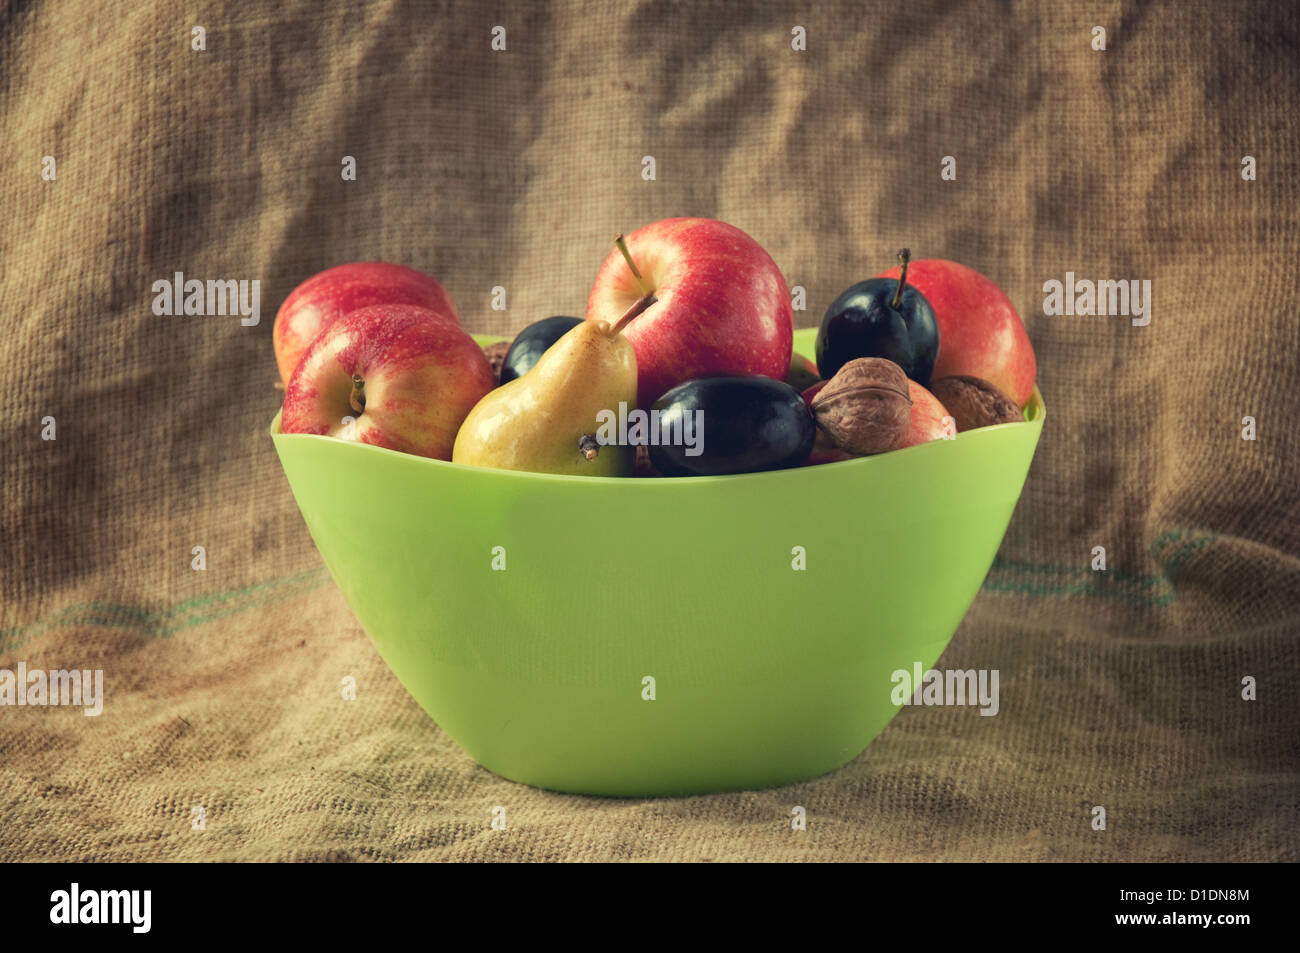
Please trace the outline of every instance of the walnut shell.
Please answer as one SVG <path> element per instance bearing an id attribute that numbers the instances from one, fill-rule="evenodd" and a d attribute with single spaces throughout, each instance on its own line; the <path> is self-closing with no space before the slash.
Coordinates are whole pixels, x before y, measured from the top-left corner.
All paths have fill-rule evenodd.
<path id="1" fill-rule="evenodd" d="M 1002 423 L 1025 421 L 1023 413 L 1010 397 L 988 381 L 971 376 L 957 375 L 932 381 L 930 390 L 952 416 L 959 432 Z"/>
<path id="2" fill-rule="evenodd" d="M 894 449 L 904 441 L 910 423 L 911 403 L 906 375 L 896 363 L 880 358 L 859 358 L 846 363 L 812 400 L 811 407 L 816 424 L 837 448 L 854 455 L 870 455 Z"/>
<path id="3" fill-rule="evenodd" d="M 482 347 L 484 354 L 488 361 L 495 380 L 499 383 L 505 357 L 510 347 L 510 341 L 501 341 Z"/>

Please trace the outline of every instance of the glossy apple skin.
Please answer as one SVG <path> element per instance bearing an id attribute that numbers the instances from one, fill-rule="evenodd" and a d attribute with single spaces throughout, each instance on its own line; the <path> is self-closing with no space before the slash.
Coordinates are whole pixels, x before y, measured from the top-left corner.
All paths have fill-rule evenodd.
<path id="1" fill-rule="evenodd" d="M 481 347 L 450 316 L 410 305 L 379 305 L 360 309 L 338 319 L 320 333 L 305 353 L 286 389 L 281 424 L 283 432 L 327 435 L 437 459 L 450 460 L 457 431 L 472 407 L 497 384 Z M 354 372 L 363 377 L 366 400 L 363 412 L 358 415 L 349 404 Z M 355 418 L 351 427 L 344 419 Z"/>
<path id="2" fill-rule="evenodd" d="M 699 218 L 672 218 L 652 223 L 626 236 L 627 247 L 657 301 L 623 330 L 635 350 L 638 367 L 638 405 L 646 409 L 666 391 L 687 380 L 709 376 L 759 374 L 783 381 L 789 368 L 793 334 L 793 316 L 787 284 L 773 260 L 748 234 L 724 222 Z M 635 278 L 618 249 L 612 249 L 597 273 L 589 297 L 586 319 L 614 323 L 641 295 Z"/>
<path id="3" fill-rule="evenodd" d="M 933 379 L 957 375 L 976 376 L 994 384 L 1023 408 L 1033 394 L 1036 375 L 1036 358 L 1023 323 L 1010 299 L 994 282 L 968 266 L 942 259 L 923 259 L 910 262 L 907 283 L 921 291 L 934 310 L 939 332 L 939 351 L 932 375 Z M 883 272 L 880 277 L 898 278 L 899 267 Z"/>
<path id="4" fill-rule="evenodd" d="M 342 316 L 364 307 L 385 304 L 415 305 L 431 310 L 459 322 L 459 317 L 449 296 L 437 281 L 423 273 L 404 266 L 381 262 L 357 262 L 334 267 L 316 274 L 295 288 L 283 302 L 276 315 L 273 331 L 273 346 L 282 382 L 287 385 L 302 356 L 321 330 Z"/>
<path id="5" fill-rule="evenodd" d="M 909 396 L 912 402 L 908 432 L 899 449 L 943 438 L 945 433 L 944 418 L 949 416 L 949 412 L 931 392 L 914 381 L 908 380 Z M 951 432 L 956 433 L 955 423 Z"/>

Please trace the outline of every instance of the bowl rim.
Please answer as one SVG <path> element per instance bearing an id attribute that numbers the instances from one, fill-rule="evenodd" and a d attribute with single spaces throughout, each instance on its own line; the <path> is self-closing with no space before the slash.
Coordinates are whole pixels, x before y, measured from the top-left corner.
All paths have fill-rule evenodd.
<path id="1" fill-rule="evenodd" d="M 866 467 L 883 465 L 877 461 L 892 459 L 934 445 L 987 439 L 992 435 L 1027 426 L 1041 430 L 1046 416 L 1046 408 L 1039 389 L 1036 385 L 1033 394 L 1025 407 L 1026 421 L 998 424 L 958 434 L 951 440 L 934 440 L 885 453 L 805 467 L 711 476 L 661 477 L 589 476 L 548 473 L 481 467 L 437 459 L 324 435 L 308 434 L 285 434 L 281 428 L 282 407 L 277 411 L 270 424 L 269 433 L 273 441 L 310 441 L 325 442 L 341 448 L 352 448 L 344 451 L 389 455 L 406 461 L 408 465 L 441 468 L 495 475 L 487 478 L 520 478 L 583 484 L 658 486 L 700 485 L 767 478 L 783 473 L 813 473 L 829 468 Z"/>
<path id="2" fill-rule="evenodd" d="M 1030 399 L 1023 409 L 1026 421 L 992 425 L 957 435 L 951 440 L 934 440 L 885 453 L 822 464 L 816 466 L 709 476 L 656 477 L 594 476 L 545 473 L 484 467 L 461 464 L 323 435 L 307 434 L 285 434 L 281 428 L 282 405 L 271 421 L 269 432 L 274 441 L 325 441 L 333 445 L 355 448 L 347 452 L 377 453 L 395 456 L 413 464 L 496 475 L 491 478 L 521 478 L 589 484 L 640 485 L 661 486 L 699 485 L 772 477 L 776 474 L 820 472 L 828 468 L 863 467 L 879 465 L 876 461 L 891 459 L 933 445 L 985 439 L 989 435 L 1028 425 L 1041 430 L 1046 417 L 1046 407 L 1037 383 Z M 469 332 L 471 337 L 481 346 L 512 340 L 509 336 Z M 795 328 L 794 334 L 812 332 L 816 328 Z M 796 346 L 792 343 L 792 353 L 800 353 Z"/>

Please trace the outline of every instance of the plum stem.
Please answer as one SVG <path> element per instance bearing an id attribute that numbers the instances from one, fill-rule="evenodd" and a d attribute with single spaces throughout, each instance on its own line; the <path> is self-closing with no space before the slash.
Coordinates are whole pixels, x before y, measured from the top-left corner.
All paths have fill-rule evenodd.
<path id="1" fill-rule="evenodd" d="M 898 252 L 898 258 L 901 265 L 901 269 L 898 287 L 894 296 L 891 302 L 891 307 L 895 309 L 899 307 L 906 284 L 906 277 L 908 268 L 910 261 L 910 249 L 904 248 Z"/>
<path id="2" fill-rule="evenodd" d="M 647 293 L 635 302 L 618 320 L 608 331 L 608 335 L 612 338 L 621 332 L 628 323 L 657 301 L 653 295 Z"/>
<path id="3" fill-rule="evenodd" d="M 349 397 L 349 403 L 353 411 L 359 414 L 364 411 L 366 399 L 364 392 L 365 383 L 362 377 L 359 373 L 354 373 L 352 377 L 352 388 Z"/>
<path id="4" fill-rule="evenodd" d="M 650 291 L 645 284 L 643 277 L 636 265 L 631 255 L 625 240 L 624 235 L 620 234 L 615 239 L 615 243 L 624 258 L 635 278 L 642 295 L 649 295 Z"/>

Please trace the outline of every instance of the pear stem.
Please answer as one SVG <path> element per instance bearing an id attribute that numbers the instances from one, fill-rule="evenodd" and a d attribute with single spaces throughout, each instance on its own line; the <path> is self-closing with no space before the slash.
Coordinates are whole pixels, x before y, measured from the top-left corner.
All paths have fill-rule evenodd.
<path id="1" fill-rule="evenodd" d="M 609 337 L 613 337 L 620 333 L 630 321 L 642 313 L 658 300 L 651 294 L 645 294 L 632 305 L 618 320 L 608 332 Z"/>
<path id="2" fill-rule="evenodd" d="M 364 381 L 360 374 L 354 373 L 352 377 L 352 388 L 349 397 L 349 403 L 353 411 L 359 414 L 363 412 L 365 407 Z"/>
<path id="3" fill-rule="evenodd" d="M 597 458 L 599 450 L 599 444 L 594 435 L 589 434 L 585 434 L 580 437 L 579 444 L 579 451 L 588 462 Z"/>
<path id="4" fill-rule="evenodd" d="M 897 309 L 901 302 L 902 295 L 906 285 L 906 277 L 908 268 L 910 261 L 910 249 L 904 248 L 898 252 L 898 259 L 901 265 L 901 269 L 898 288 L 891 302 L 891 307 Z"/>
<path id="5" fill-rule="evenodd" d="M 631 256 L 623 235 L 619 234 L 615 239 L 615 243 L 624 258 L 635 278 L 642 295 L 648 295 L 650 292 L 645 283 L 642 275 Z"/>

